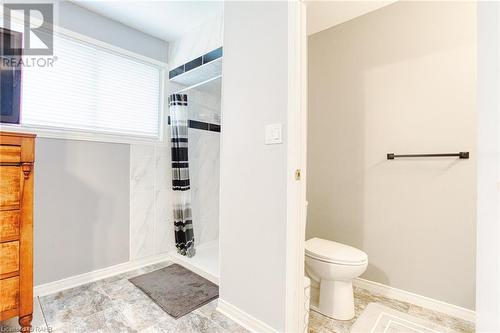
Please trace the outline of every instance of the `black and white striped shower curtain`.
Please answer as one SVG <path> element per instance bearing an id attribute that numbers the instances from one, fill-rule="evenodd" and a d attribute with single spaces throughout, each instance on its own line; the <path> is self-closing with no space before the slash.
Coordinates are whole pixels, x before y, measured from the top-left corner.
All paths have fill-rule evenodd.
<path id="1" fill-rule="evenodd" d="M 190 186 L 188 156 L 188 119 L 187 98 L 187 94 L 172 94 L 169 98 L 169 108 L 171 128 L 171 144 L 172 166 L 172 183 L 174 194 L 174 204 L 173 209 L 175 232 L 175 240 L 178 253 L 190 257 L 195 255 L 193 224 L 192 219 Z"/>

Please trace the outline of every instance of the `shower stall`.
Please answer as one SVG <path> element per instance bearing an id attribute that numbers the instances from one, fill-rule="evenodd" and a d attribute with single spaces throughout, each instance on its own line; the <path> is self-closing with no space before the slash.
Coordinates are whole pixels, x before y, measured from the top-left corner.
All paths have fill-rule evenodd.
<path id="1" fill-rule="evenodd" d="M 180 262 L 199 274 L 217 283 L 218 282 L 219 196 L 220 162 L 221 101 L 222 65 L 222 48 L 219 48 L 181 66 L 170 71 L 169 94 L 179 95 L 187 100 L 187 162 L 184 167 L 187 163 L 190 197 L 188 230 L 192 227 L 192 232 L 194 236 L 194 255 L 190 256 L 183 254 L 180 250 L 172 252 L 173 259 Z M 185 223 L 181 222 L 175 217 L 175 231 L 186 227 Z M 179 174 L 179 170 L 174 170 L 173 177 Z M 174 187 L 173 196 L 177 195 Z M 170 130 L 175 126 L 171 125 Z"/>

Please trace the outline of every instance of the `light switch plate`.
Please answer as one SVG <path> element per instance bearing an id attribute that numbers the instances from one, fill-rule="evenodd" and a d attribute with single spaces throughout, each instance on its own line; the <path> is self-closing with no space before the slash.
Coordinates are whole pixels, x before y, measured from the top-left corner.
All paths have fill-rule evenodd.
<path id="1" fill-rule="evenodd" d="M 277 124 L 272 124 L 266 125 L 265 132 L 265 142 L 267 145 L 274 144 L 281 144 L 282 142 L 282 124 L 280 123 L 275 123 Z"/>

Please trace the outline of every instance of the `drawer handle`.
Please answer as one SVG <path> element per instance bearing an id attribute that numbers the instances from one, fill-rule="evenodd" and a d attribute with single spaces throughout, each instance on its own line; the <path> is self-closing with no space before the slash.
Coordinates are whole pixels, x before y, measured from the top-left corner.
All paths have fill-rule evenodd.
<path id="1" fill-rule="evenodd" d="M 23 172 L 24 176 L 24 179 L 28 179 L 30 175 L 32 168 L 32 163 L 25 162 L 21 164 L 21 168 Z"/>

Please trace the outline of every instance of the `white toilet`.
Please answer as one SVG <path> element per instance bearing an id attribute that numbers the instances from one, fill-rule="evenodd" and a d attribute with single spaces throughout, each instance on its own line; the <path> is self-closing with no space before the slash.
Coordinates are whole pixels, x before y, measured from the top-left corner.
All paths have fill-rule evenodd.
<path id="1" fill-rule="evenodd" d="M 368 263 L 368 259 L 367 254 L 360 250 L 350 246 L 335 242 L 318 238 L 313 238 L 306 241 L 305 248 L 305 266 L 307 275 L 315 282 L 320 283 L 320 298 L 318 311 L 323 314 L 329 317 L 340 320 L 351 320 L 354 316 L 354 300 L 352 282 L 353 279 L 359 276 L 366 270 Z"/>

